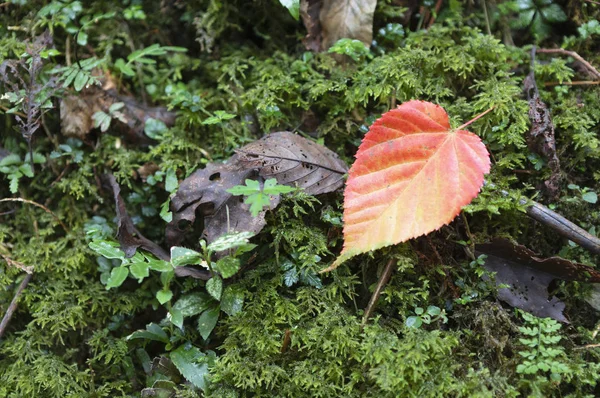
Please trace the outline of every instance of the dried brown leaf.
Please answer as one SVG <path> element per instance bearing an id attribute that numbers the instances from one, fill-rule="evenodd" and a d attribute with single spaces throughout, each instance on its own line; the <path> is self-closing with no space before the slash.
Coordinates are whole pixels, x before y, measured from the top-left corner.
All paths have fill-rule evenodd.
<path id="1" fill-rule="evenodd" d="M 150 118 L 162 121 L 169 127 L 175 124 L 176 113 L 168 111 L 165 107 L 147 107 L 132 97 L 119 95 L 113 87 L 111 77 L 105 77 L 103 87 L 93 86 L 87 88 L 76 94 L 65 96 L 61 102 L 60 106 L 61 128 L 63 135 L 84 140 L 93 128 L 93 115 L 100 110 L 108 114 L 109 107 L 115 103 L 123 102 L 125 106 L 120 111 L 123 120 L 113 119 L 111 123 L 115 126 L 121 135 L 129 142 L 141 145 L 151 144 L 151 139 L 144 134 L 145 122 Z"/>
<path id="2" fill-rule="evenodd" d="M 278 183 L 302 188 L 308 193 L 314 195 L 330 192 L 340 188 L 343 184 L 343 176 L 348 170 L 346 164 L 333 152 L 327 148 L 293 133 L 285 131 L 270 134 L 262 139 L 247 145 L 237 151 L 241 164 L 247 168 L 256 168 L 263 179 L 276 178 Z"/>
<path id="3" fill-rule="evenodd" d="M 347 172 L 347 167 L 334 152 L 309 140 L 288 132 L 280 132 L 271 134 L 238 150 L 226 163 L 210 163 L 203 169 L 196 171 L 182 182 L 171 203 L 173 218 L 167 227 L 166 235 L 168 246 L 179 245 L 189 236 L 194 236 L 194 229 L 203 229 L 202 237 L 210 242 L 230 231 L 258 233 L 265 226 L 264 211 L 255 217 L 251 215 L 248 204 L 244 203 L 242 197 L 234 196 L 226 191 L 237 185 L 243 185 L 246 179 L 254 179 L 261 182 L 270 178 L 276 178 L 279 184 L 302 187 L 309 195 L 330 192 L 343 186 L 343 175 Z M 279 196 L 273 196 L 270 209 L 274 209 L 279 204 Z M 194 244 L 194 238 L 189 243 Z"/>
<path id="4" fill-rule="evenodd" d="M 250 216 L 249 205 L 243 203 L 243 198 L 233 196 L 226 190 L 238 185 L 243 185 L 246 178 L 253 179 L 259 177 L 254 170 L 241 167 L 238 156 L 234 155 L 225 163 L 209 163 L 205 168 L 194 172 L 180 184 L 178 191 L 171 201 L 171 209 L 173 213 L 173 220 L 167 225 L 166 236 L 168 246 L 180 245 L 195 226 L 204 229 L 203 236 L 210 242 L 224 233 L 228 231 L 228 226 L 235 225 L 239 231 L 259 232 L 265 225 L 264 212 L 254 218 Z"/>
<path id="5" fill-rule="evenodd" d="M 498 292 L 499 298 L 514 307 L 520 308 L 540 317 L 550 317 L 562 322 L 568 322 L 563 314 L 564 304 L 555 297 L 548 299 L 548 287 L 552 280 L 559 279 L 570 281 L 600 282 L 600 271 L 586 265 L 575 263 L 559 257 L 539 258 L 529 249 L 521 245 L 516 245 L 505 239 L 496 239 L 490 243 L 477 245 L 476 252 L 486 254 L 488 257 L 484 267 L 490 271 L 496 272 L 496 284 L 508 284 L 510 288 L 501 288 Z"/>
<path id="6" fill-rule="evenodd" d="M 327 50 L 337 41 L 342 38 L 347 38 L 359 40 L 364 43 L 368 48 L 371 45 L 373 33 L 373 18 L 377 0 L 324 0 L 320 13 L 320 22 L 322 29 L 322 50 Z"/>
<path id="7" fill-rule="evenodd" d="M 321 37 L 322 31 L 319 17 L 323 1 L 324 0 L 301 0 L 300 5 L 300 15 L 307 31 L 307 34 L 302 41 L 306 49 L 315 52 L 319 52 L 321 48 Z"/>

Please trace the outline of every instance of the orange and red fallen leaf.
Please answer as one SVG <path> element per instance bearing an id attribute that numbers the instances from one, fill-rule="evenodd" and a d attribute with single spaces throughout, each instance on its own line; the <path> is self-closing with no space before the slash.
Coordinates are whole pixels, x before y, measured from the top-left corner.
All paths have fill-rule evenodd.
<path id="1" fill-rule="evenodd" d="M 355 255 L 398 243 L 429 233 L 452 221 L 464 206 L 470 203 L 477 195 L 483 183 L 483 178 L 490 170 L 489 153 L 477 135 L 464 130 L 451 130 L 447 113 L 439 106 L 425 101 L 409 101 L 386 113 L 373 124 L 359 148 L 346 185 L 344 207 L 344 247 L 340 256 L 327 270 L 331 270 Z"/>

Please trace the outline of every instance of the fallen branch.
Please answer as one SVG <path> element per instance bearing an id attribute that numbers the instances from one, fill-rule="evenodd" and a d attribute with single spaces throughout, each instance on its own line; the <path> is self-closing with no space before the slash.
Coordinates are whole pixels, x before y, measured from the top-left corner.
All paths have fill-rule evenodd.
<path id="1" fill-rule="evenodd" d="M 526 210 L 528 216 L 541 223 L 551 228 L 564 237 L 576 243 L 582 247 L 595 254 L 600 255 L 600 239 L 592 235 L 585 230 L 557 213 L 542 205 L 536 202 L 530 202 L 532 203 Z M 527 204 L 527 199 L 521 199 L 521 204 Z"/>
<path id="2" fill-rule="evenodd" d="M 19 286 L 9 306 L 5 315 L 0 323 L 0 338 L 2 338 L 5 330 L 17 307 L 18 301 L 23 291 L 30 281 L 33 275 L 32 273 L 27 273 L 25 277 Z"/>
<path id="3" fill-rule="evenodd" d="M 537 49 L 537 53 L 559 54 L 564 55 L 570 56 L 574 58 L 585 66 L 588 71 L 592 74 L 598 79 L 600 79 L 600 72 L 594 68 L 591 64 L 578 54 L 576 52 L 563 49 Z"/>

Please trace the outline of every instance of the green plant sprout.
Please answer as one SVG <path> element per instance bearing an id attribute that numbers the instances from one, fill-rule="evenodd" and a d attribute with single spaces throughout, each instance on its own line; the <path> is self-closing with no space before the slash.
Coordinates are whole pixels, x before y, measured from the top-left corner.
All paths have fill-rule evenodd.
<path id="1" fill-rule="evenodd" d="M 444 323 L 447 323 L 448 319 L 444 310 L 436 306 L 430 306 L 425 310 L 421 307 L 417 307 L 414 309 L 415 315 L 407 317 L 405 324 L 406 327 L 417 329 L 421 327 L 423 323 L 428 324 L 440 320 Z"/>
<path id="2" fill-rule="evenodd" d="M 203 125 L 209 125 L 220 124 L 225 121 L 230 120 L 236 117 L 236 115 L 235 114 L 231 114 L 221 110 L 214 111 L 214 115 L 209 117 L 202 122 Z"/>
<path id="3" fill-rule="evenodd" d="M 22 160 L 20 156 L 16 154 L 10 154 L 0 160 L 0 173 L 5 174 L 9 180 L 9 186 L 10 192 L 14 194 L 17 193 L 20 179 L 25 176 L 31 178 L 35 175 L 31 166 L 29 154 L 26 155 L 25 160 Z M 45 156 L 34 152 L 33 157 L 33 163 L 41 164 L 45 162 Z"/>
<path id="4" fill-rule="evenodd" d="M 120 58 L 115 61 L 115 67 L 123 74 L 130 77 L 135 76 L 135 72 L 131 64 L 137 63 L 149 65 L 154 65 L 157 61 L 149 57 L 166 55 L 169 52 L 185 52 L 188 50 L 182 47 L 168 46 L 161 46 L 158 44 L 154 44 L 147 47 L 133 52 L 127 56 L 127 61 Z"/>
<path id="5" fill-rule="evenodd" d="M 373 57 L 368 47 L 364 43 L 359 40 L 354 39 L 342 38 L 336 42 L 333 46 L 329 48 L 328 52 L 331 53 L 346 55 L 353 59 L 353 60 L 357 62 L 366 58 L 370 59 Z"/>
<path id="6" fill-rule="evenodd" d="M 569 189 L 574 191 L 581 195 L 581 199 L 586 202 L 592 204 L 596 204 L 598 200 L 598 196 L 596 192 L 595 191 L 591 189 L 586 187 L 582 188 L 577 185 L 573 184 L 569 184 L 568 187 Z"/>
<path id="7" fill-rule="evenodd" d="M 234 186 L 226 191 L 236 196 L 246 196 L 244 203 L 249 204 L 251 214 L 255 217 L 266 207 L 270 207 L 271 195 L 275 195 L 293 192 L 298 188 L 296 188 L 283 185 L 278 185 L 275 178 L 265 180 L 262 190 L 259 182 L 254 180 L 248 179 L 245 180 L 246 185 L 242 185 Z"/>
<path id="8" fill-rule="evenodd" d="M 528 337 L 519 339 L 520 343 L 524 345 L 525 349 L 518 354 L 524 358 L 522 363 L 517 366 L 517 373 L 529 375 L 542 374 L 550 373 L 550 378 L 554 381 L 561 381 L 561 375 L 571 372 L 569 368 L 566 364 L 562 363 L 559 359 L 565 355 L 564 348 L 558 345 L 562 337 L 557 333 L 561 328 L 561 324 L 550 318 L 538 318 L 530 314 L 519 310 L 525 322 L 524 326 L 519 327 L 519 332 Z"/>
<path id="9" fill-rule="evenodd" d="M 126 105 L 122 102 L 116 102 L 109 106 L 108 113 L 102 111 L 98 111 L 93 114 L 92 117 L 94 121 L 94 128 L 100 128 L 101 132 L 106 132 L 110 125 L 112 118 L 117 119 L 124 123 L 127 123 L 127 120 L 124 114 L 120 110 Z"/>

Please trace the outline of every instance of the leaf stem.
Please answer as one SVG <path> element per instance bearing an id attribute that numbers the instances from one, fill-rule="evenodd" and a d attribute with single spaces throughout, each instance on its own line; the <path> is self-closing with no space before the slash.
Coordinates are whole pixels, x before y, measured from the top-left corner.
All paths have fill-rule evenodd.
<path id="1" fill-rule="evenodd" d="M 496 107 L 494 106 L 493 106 L 489 108 L 489 109 L 478 115 L 476 117 L 460 126 L 455 130 L 460 130 L 466 127 L 479 119 L 491 111 Z"/>

